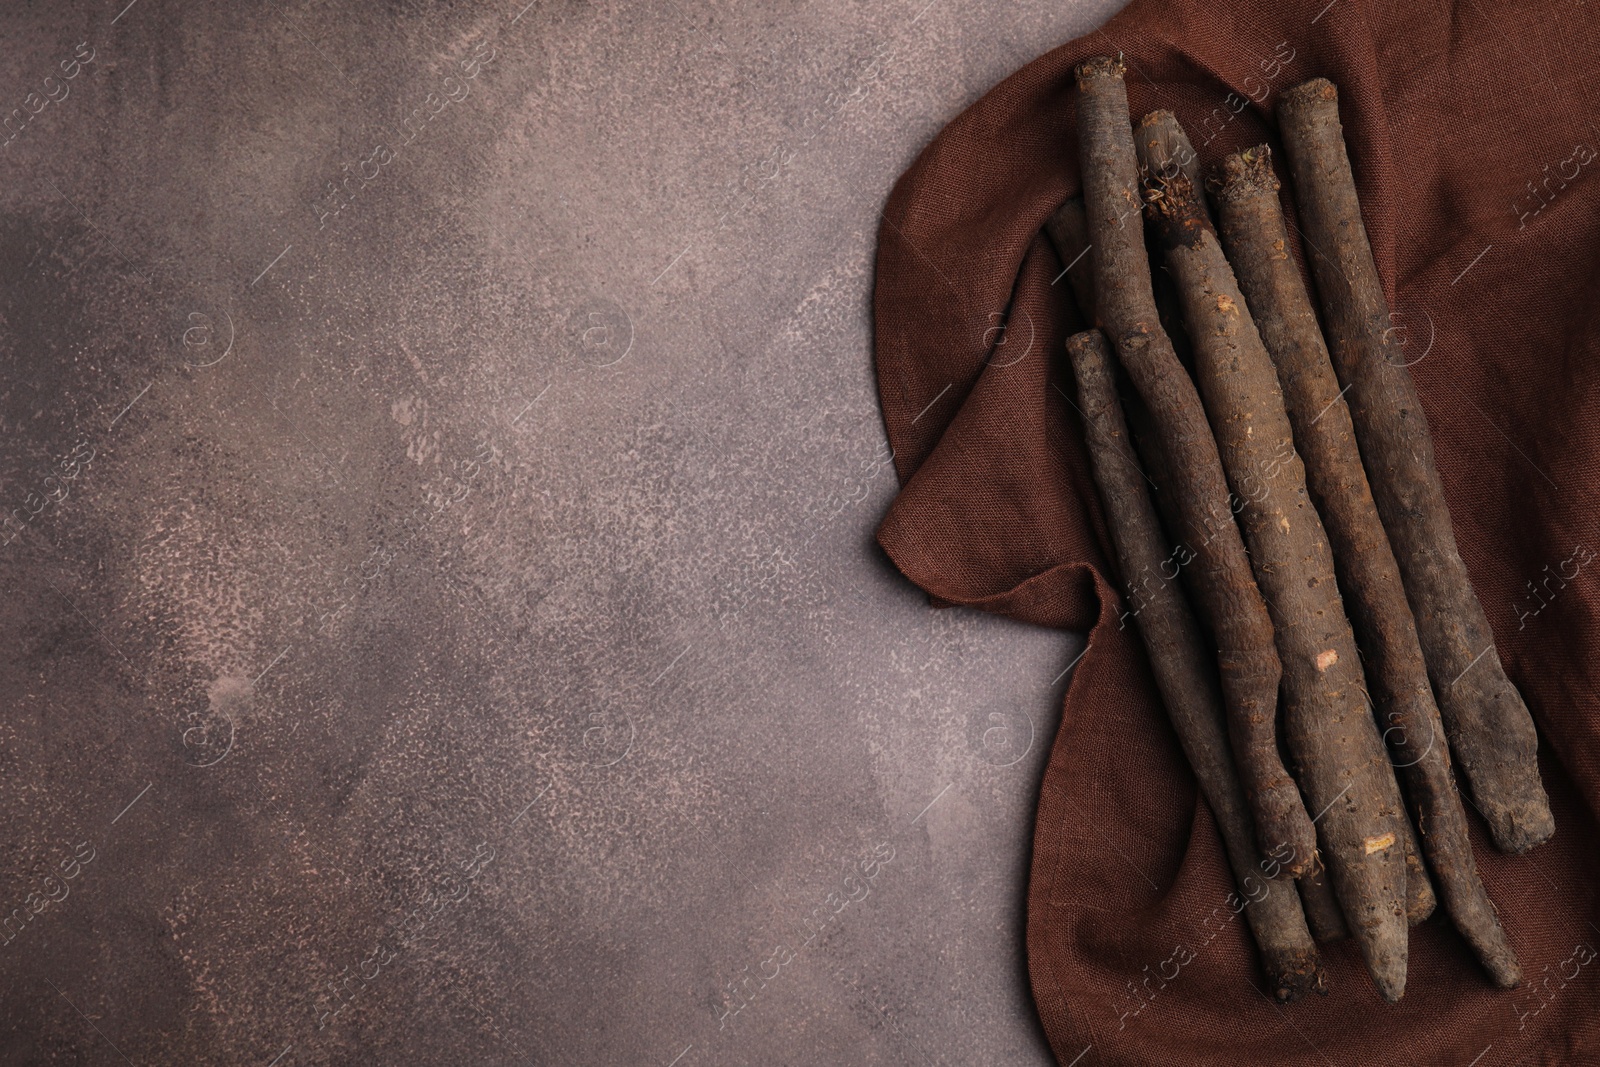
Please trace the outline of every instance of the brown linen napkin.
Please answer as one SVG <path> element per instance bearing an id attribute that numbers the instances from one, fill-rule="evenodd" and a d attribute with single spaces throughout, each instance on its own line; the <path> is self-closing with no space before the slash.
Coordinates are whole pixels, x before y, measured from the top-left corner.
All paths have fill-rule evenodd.
<path id="1" fill-rule="evenodd" d="M 1071 1065 L 1540 1065 L 1600 1063 L 1600 927 L 1594 809 L 1600 794 L 1600 500 L 1600 151 L 1600 4 L 1365 4 L 1349 0 L 1218 5 L 1138 0 L 1107 25 L 1028 64 L 950 124 L 898 182 L 883 213 L 875 301 L 880 398 L 902 485 L 878 536 L 901 570 L 935 599 L 1089 634 L 1042 784 L 1029 895 L 1028 957 L 1036 1002 L 1058 1060 Z M 1319 74 L 1334 80 L 1374 250 L 1432 428 L 1460 547 L 1496 635 L 1500 654 L 1540 725 L 1542 766 L 1559 824 L 1555 840 L 1522 858 L 1499 855 L 1474 823 L 1479 866 L 1527 975 L 1518 991 L 1496 992 L 1443 914 L 1413 930 L 1408 993 L 1397 1007 L 1381 1002 L 1349 941 L 1324 947 L 1332 995 L 1281 1008 L 1264 996 L 1246 924 L 1225 901 L 1233 887 L 1217 833 L 1163 715 L 1137 635 L 1118 628 L 1120 594 L 1061 346 L 1080 322 L 1054 250 L 1038 231 L 1056 205 L 1079 190 L 1071 68 L 1084 57 L 1123 52 L 1133 115 L 1168 107 L 1183 121 L 1205 164 L 1264 139 L 1276 143 L 1271 109 L 1282 89 Z"/>

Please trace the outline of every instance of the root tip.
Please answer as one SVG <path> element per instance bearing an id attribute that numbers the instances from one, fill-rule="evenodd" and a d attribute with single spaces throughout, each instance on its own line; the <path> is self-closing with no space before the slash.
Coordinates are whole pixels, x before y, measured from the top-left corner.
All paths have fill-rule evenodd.
<path id="1" fill-rule="evenodd" d="M 1163 109 L 1157 109 L 1146 114 L 1139 120 L 1138 128 L 1142 129 L 1160 125 L 1170 125 L 1176 127 L 1178 124 L 1175 114 L 1169 110 Z"/>
<path id="2" fill-rule="evenodd" d="M 1555 833 L 1554 820 L 1547 801 L 1541 796 L 1538 802 L 1527 803 L 1519 808 L 1484 809 L 1495 846 L 1502 852 L 1520 855 L 1549 841 Z"/>
<path id="3" fill-rule="evenodd" d="M 1300 999 L 1307 993 L 1313 992 L 1325 996 L 1328 991 L 1325 975 L 1321 967 L 1320 955 L 1313 949 L 1279 954 L 1269 960 L 1264 960 L 1268 972 L 1267 976 L 1275 998 L 1280 1003 L 1291 1003 Z"/>
<path id="4" fill-rule="evenodd" d="M 1488 966 L 1489 972 L 1492 980 L 1498 988 L 1509 990 L 1519 987 L 1523 978 L 1519 963 L 1514 959 L 1496 961 Z"/>
<path id="5" fill-rule="evenodd" d="M 1225 156 L 1207 185 L 1218 197 L 1229 198 L 1276 192 L 1282 187 L 1271 166 L 1271 151 L 1268 145 L 1262 144 Z"/>
<path id="6" fill-rule="evenodd" d="M 1404 995 L 1407 977 L 1407 954 L 1402 943 L 1398 952 L 1383 955 L 1376 959 L 1367 957 L 1368 970 L 1378 992 L 1387 1003 L 1394 1004 L 1399 1002 Z"/>
<path id="7" fill-rule="evenodd" d="M 1086 59 L 1075 68 L 1075 76 L 1080 89 L 1084 88 L 1086 82 L 1099 78 L 1106 77 L 1121 79 L 1124 75 L 1126 67 L 1120 57 L 1100 55 Z"/>
<path id="8" fill-rule="evenodd" d="M 1283 103 L 1297 105 L 1318 100 L 1336 102 L 1338 98 L 1337 88 L 1329 79 L 1322 77 L 1315 77 L 1283 91 Z"/>

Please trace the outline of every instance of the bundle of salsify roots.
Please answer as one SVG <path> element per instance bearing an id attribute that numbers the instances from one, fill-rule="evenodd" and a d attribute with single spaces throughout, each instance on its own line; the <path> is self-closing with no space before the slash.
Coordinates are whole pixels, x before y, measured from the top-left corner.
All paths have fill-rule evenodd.
<path id="1" fill-rule="evenodd" d="M 1515 987 L 1522 972 L 1476 869 L 1463 803 L 1475 806 L 1500 850 L 1521 854 L 1554 834 L 1553 816 L 1537 770 L 1535 724 L 1502 667 L 1455 542 L 1427 425 L 1366 237 L 1332 83 L 1318 78 L 1283 92 L 1275 110 L 1322 315 L 1322 326 L 1291 252 L 1268 147 L 1228 155 L 1203 183 L 1195 153 L 1172 113 L 1157 111 L 1132 124 L 1120 60 L 1098 56 L 1076 68 L 1083 190 L 1046 223 L 1091 328 L 1067 341 L 1093 471 L 1127 595 L 1123 623 L 1136 625 L 1179 740 L 1219 826 L 1270 987 L 1283 1002 L 1326 989 L 1317 943 L 1353 937 L 1380 994 L 1393 1003 L 1405 992 L 1409 929 L 1441 904 L 1497 986 Z"/>

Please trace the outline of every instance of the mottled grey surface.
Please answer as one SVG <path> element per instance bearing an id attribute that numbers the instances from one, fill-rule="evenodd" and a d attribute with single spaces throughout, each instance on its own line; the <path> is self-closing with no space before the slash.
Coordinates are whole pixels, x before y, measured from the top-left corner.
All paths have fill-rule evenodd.
<path id="1" fill-rule="evenodd" d="M 1076 637 L 928 606 L 871 541 L 894 487 L 871 375 L 869 298 L 878 214 L 893 180 L 941 126 L 1019 64 L 1103 21 L 1116 2 L 549 2 L 11 3 L 0 12 L 0 136 L 0 403 L 4 668 L 1 672 L 0 1061 L 6 1064 L 1049 1064 L 1026 987 L 1021 922 L 1034 797 Z"/>

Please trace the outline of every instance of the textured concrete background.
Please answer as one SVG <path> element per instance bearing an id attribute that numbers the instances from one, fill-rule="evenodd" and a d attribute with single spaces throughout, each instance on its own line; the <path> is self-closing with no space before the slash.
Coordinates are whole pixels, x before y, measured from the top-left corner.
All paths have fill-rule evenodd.
<path id="1" fill-rule="evenodd" d="M 877 218 L 892 181 L 942 125 L 1018 65 L 1104 20 L 1108 2 L 526 2 L 8 3 L 0 14 L 0 130 L 1 602 L 0 1062 L 7 1064 L 1048 1064 L 1025 983 L 1022 908 L 1034 795 L 1076 638 L 926 605 L 871 542 L 894 486 L 871 377 L 869 300 Z"/>

